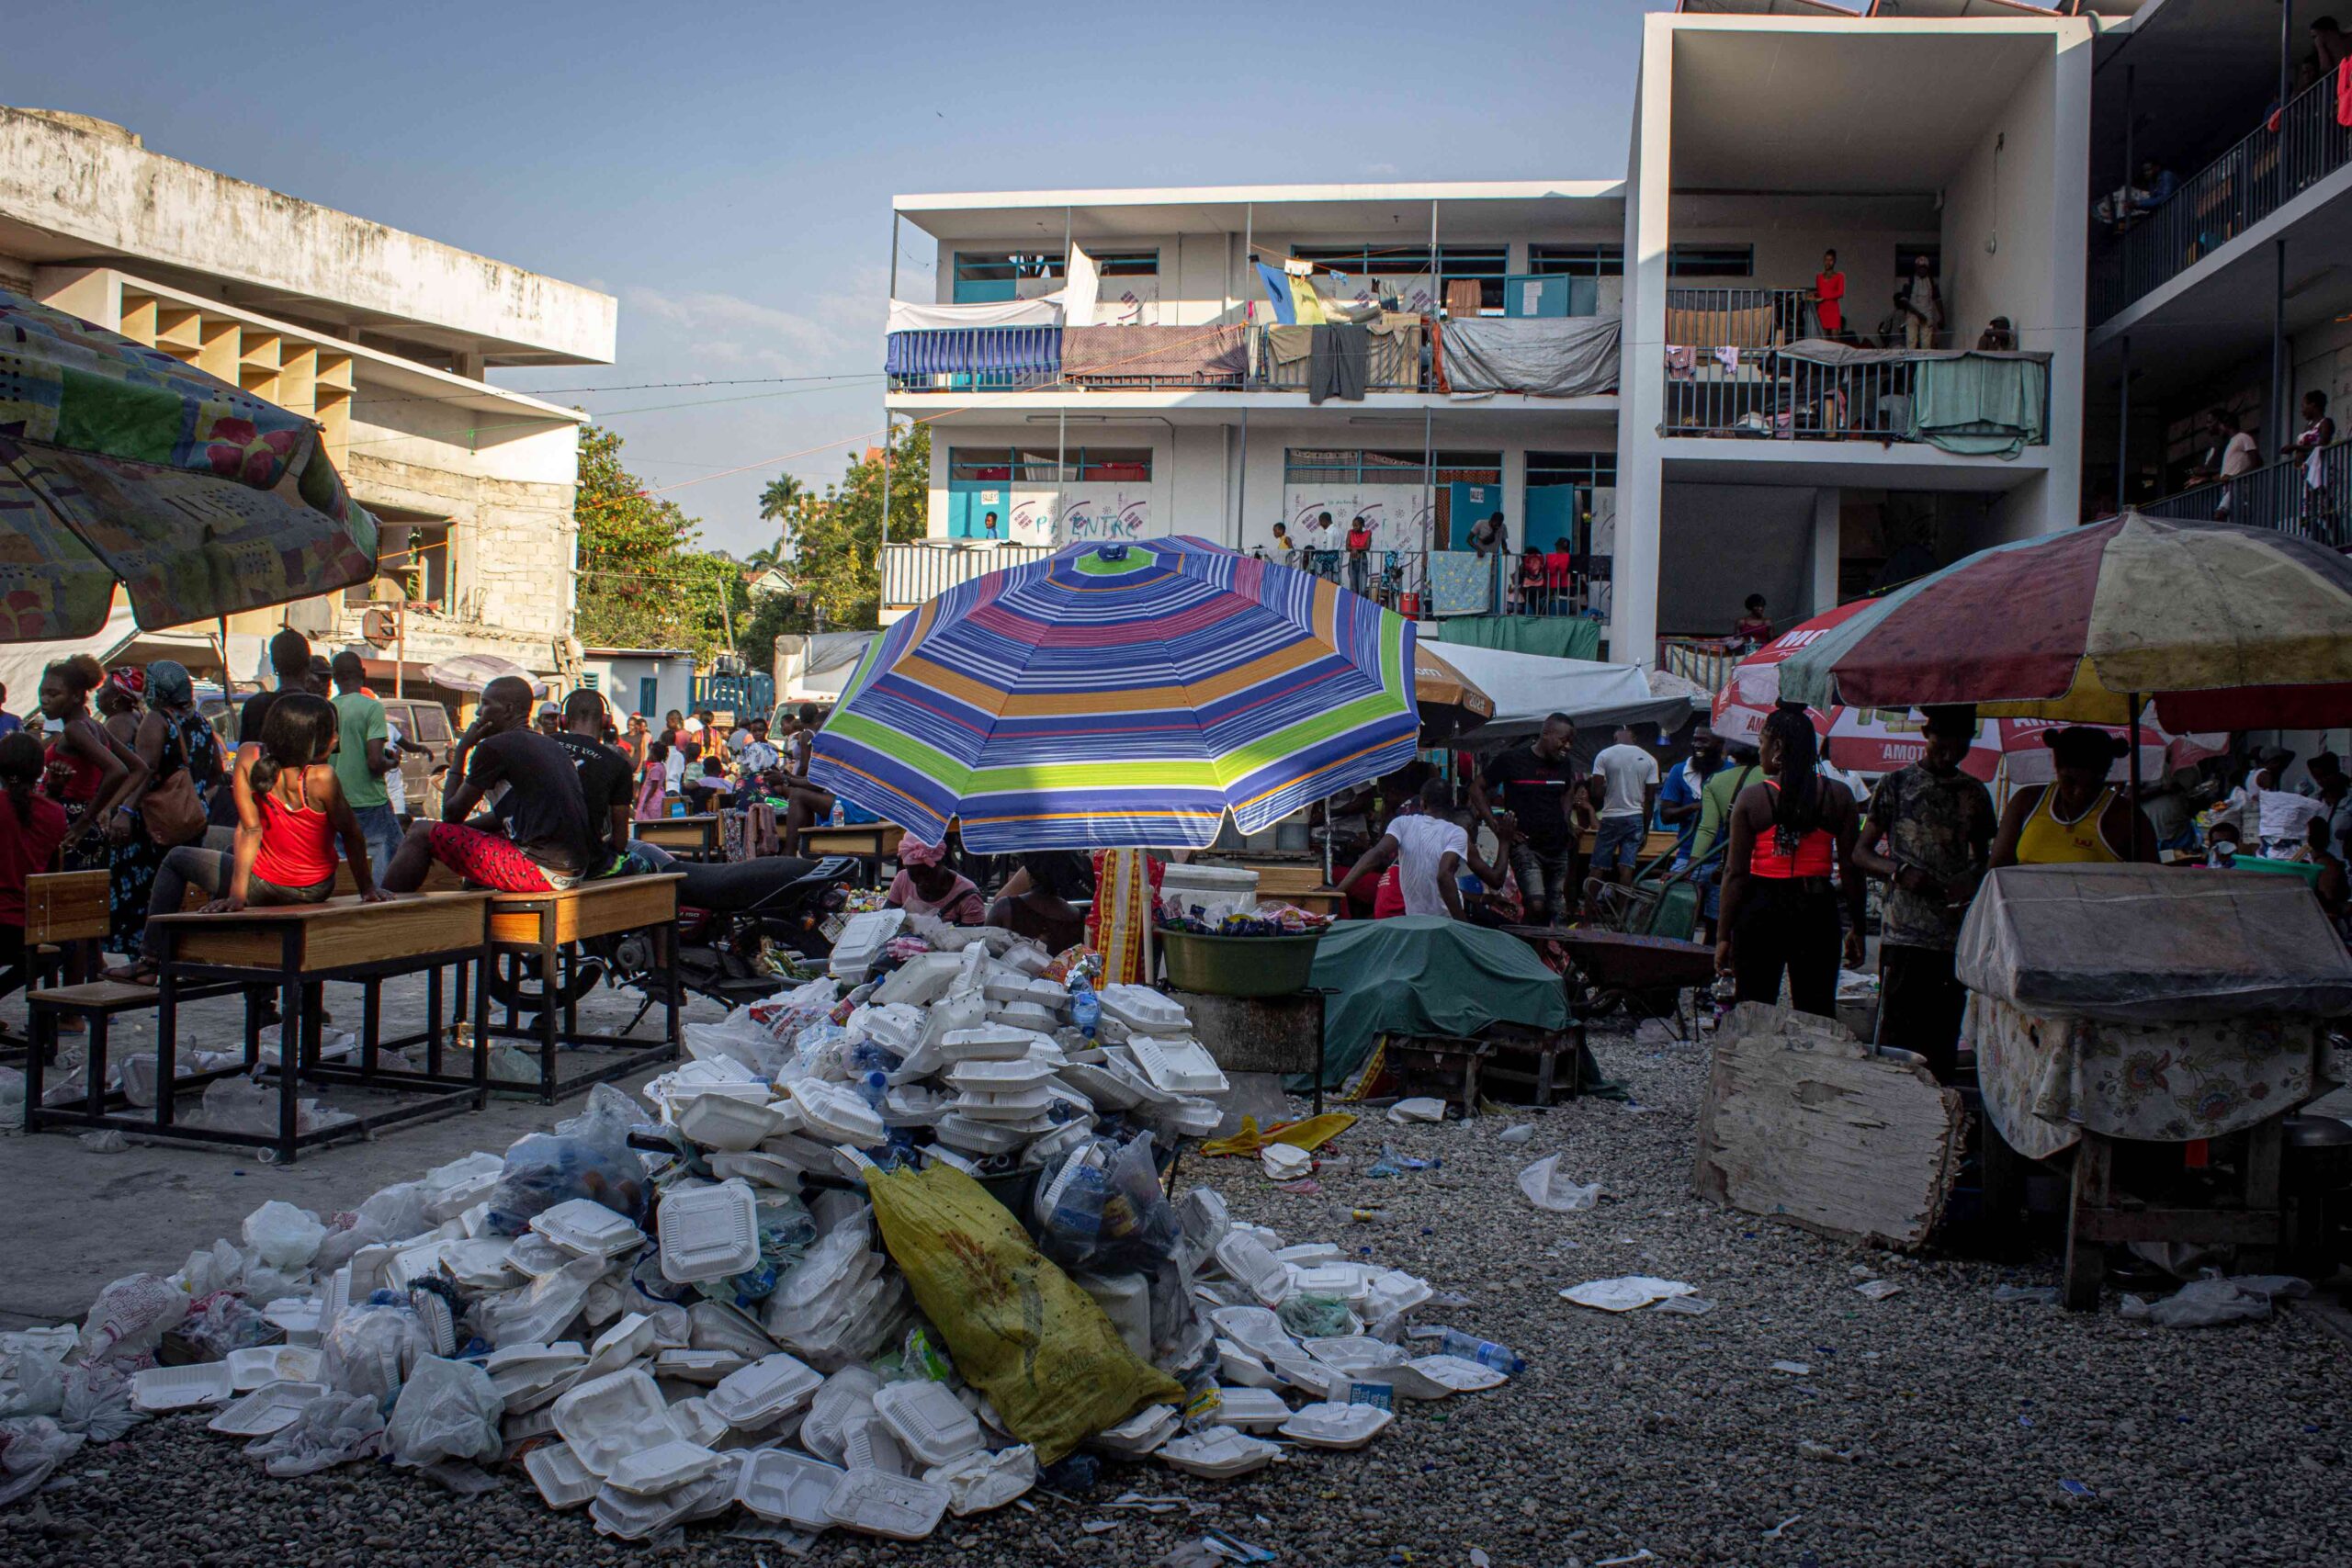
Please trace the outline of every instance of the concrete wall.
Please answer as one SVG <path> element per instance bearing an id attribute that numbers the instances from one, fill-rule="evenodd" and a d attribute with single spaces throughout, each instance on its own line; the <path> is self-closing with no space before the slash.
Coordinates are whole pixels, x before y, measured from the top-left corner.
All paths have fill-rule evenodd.
<path id="1" fill-rule="evenodd" d="M 481 337 L 492 364 L 514 351 L 537 363 L 608 363 L 616 351 L 616 301 L 610 297 L 148 151 L 129 137 L 0 106 L 0 216 L 46 231 L 62 250 L 40 261 L 114 255 L 145 258 L 172 268 L 395 318 L 370 336 L 398 337 L 401 321 Z"/>
<path id="2" fill-rule="evenodd" d="M 690 703 L 693 660 L 685 656 L 662 659 L 603 657 L 589 653 L 582 659 L 582 672 L 597 676 L 597 688 L 605 694 L 618 723 L 625 728 L 627 718 L 633 713 L 642 713 L 650 728 L 658 730 L 668 711 L 686 712 Z M 639 681 L 648 676 L 657 681 L 657 699 L 650 711 L 639 702 Z"/>
<path id="3" fill-rule="evenodd" d="M 1816 490 L 1792 487 L 1667 483 L 1659 520 L 1658 630 L 1664 634 L 1727 636 L 1748 593 L 1764 593 L 1775 622 L 1784 627 L 1830 606 L 1815 604 L 1813 550 Z"/>

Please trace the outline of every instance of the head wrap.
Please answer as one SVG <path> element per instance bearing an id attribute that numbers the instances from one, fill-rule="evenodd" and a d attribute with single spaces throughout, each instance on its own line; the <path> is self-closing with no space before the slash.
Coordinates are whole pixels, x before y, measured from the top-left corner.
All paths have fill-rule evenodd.
<path id="1" fill-rule="evenodd" d="M 908 834 L 900 842 L 897 857 L 903 867 L 936 866 L 943 863 L 944 857 L 944 845 L 923 842 Z"/>
<path id="2" fill-rule="evenodd" d="M 116 667 L 107 672 L 104 689 L 136 701 L 141 698 L 146 683 L 146 672 L 139 667 L 127 665 Z"/>
<path id="3" fill-rule="evenodd" d="M 150 701 L 157 707 L 183 711 L 193 705 L 194 696 L 190 674 L 181 663 L 166 660 L 159 660 L 150 664 L 145 670 L 145 686 Z"/>

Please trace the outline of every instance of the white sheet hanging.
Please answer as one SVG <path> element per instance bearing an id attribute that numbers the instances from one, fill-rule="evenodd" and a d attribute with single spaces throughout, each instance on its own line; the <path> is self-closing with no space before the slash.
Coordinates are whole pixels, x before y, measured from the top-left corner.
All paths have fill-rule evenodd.
<path id="1" fill-rule="evenodd" d="M 958 305 L 898 300 L 889 301 L 887 332 L 894 333 L 905 331 L 1016 326 L 1056 326 L 1062 323 L 1064 293 L 1058 290 L 1043 298 L 983 304 Z"/>
<path id="2" fill-rule="evenodd" d="M 1068 256 L 1065 287 L 1060 292 L 1067 321 L 1071 326 L 1093 325 L 1100 289 L 1099 269 L 1095 260 L 1074 243 Z"/>

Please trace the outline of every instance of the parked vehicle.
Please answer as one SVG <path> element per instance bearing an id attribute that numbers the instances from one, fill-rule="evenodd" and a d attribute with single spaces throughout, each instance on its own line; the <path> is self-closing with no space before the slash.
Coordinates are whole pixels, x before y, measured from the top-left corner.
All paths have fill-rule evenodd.
<path id="1" fill-rule="evenodd" d="M 424 755 L 405 749 L 400 761 L 412 817 L 438 819 L 443 778 L 456 739 L 455 728 L 446 708 L 438 702 L 422 698 L 390 697 L 381 699 L 389 722 L 399 729 L 407 747 L 423 748 Z"/>

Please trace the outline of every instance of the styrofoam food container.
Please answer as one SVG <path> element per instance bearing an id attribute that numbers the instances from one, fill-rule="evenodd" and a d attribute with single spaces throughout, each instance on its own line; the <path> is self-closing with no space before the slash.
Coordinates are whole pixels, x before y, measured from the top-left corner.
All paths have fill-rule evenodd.
<path id="1" fill-rule="evenodd" d="M 825 1502 L 825 1513 L 831 1522 L 852 1530 L 893 1539 L 912 1540 L 925 1539 L 935 1529 L 950 1501 L 948 1489 L 909 1477 L 894 1476 L 874 1470 L 852 1470 L 844 1472 Z"/>
<path id="2" fill-rule="evenodd" d="M 893 1475 L 913 1474 L 919 1467 L 910 1460 L 902 1443 L 877 1414 L 853 1416 L 843 1425 L 843 1467 L 851 1471 L 872 1470 Z"/>
<path id="3" fill-rule="evenodd" d="M 988 1003 L 985 1014 L 989 1021 L 1010 1028 L 1048 1034 L 1057 1026 L 1059 1020 L 1057 1010 L 1029 1002 Z"/>
<path id="4" fill-rule="evenodd" d="M 853 1031 L 900 1057 L 909 1055 L 921 1039 L 925 1017 L 923 1010 L 901 1002 L 879 1006 L 866 1005 L 857 1010 L 849 1020 Z"/>
<path id="5" fill-rule="evenodd" d="M 960 1115 L 994 1122 L 1034 1123 L 1046 1114 L 1055 1099 L 1044 1087 L 1032 1089 L 1006 1093 L 964 1092 L 954 1104 L 954 1111 Z"/>
<path id="6" fill-rule="evenodd" d="M 493 1388 L 504 1395 L 510 1389 L 523 1387 L 584 1366 L 589 1356 L 585 1348 L 576 1341 L 561 1341 L 551 1345 L 538 1342 L 515 1344 L 492 1350 L 480 1363 L 492 1381 Z"/>
<path id="7" fill-rule="evenodd" d="M 606 1485 L 639 1495 L 659 1495 L 706 1477 L 722 1462 L 719 1454 L 707 1448 L 673 1438 L 620 1458 L 605 1478 Z"/>
<path id="8" fill-rule="evenodd" d="M 1343 1260 L 1345 1255 L 1341 1247 L 1326 1241 L 1311 1241 L 1275 1249 L 1273 1255 L 1286 1264 L 1306 1267 Z"/>
<path id="9" fill-rule="evenodd" d="M 885 1134 L 881 1118 L 862 1098 L 843 1086 L 813 1078 L 799 1078 L 790 1084 L 793 1103 L 798 1106 L 808 1132 L 819 1139 L 866 1147 L 882 1142 Z"/>
<path id="10" fill-rule="evenodd" d="M 1353 1335 L 1308 1339 L 1304 1343 L 1307 1354 L 1326 1365 L 1352 1375 L 1375 1369 L 1394 1366 L 1408 1359 L 1399 1348 L 1368 1336 Z"/>
<path id="11" fill-rule="evenodd" d="M 1313 1265 L 1291 1270 L 1294 1284 L 1299 1293 L 1341 1300 L 1351 1306 L 1362 1304 L 1368 1292 L 1368 1269 L 1363 1265 L 1340 1262 Z"/>
<path id="12" fill-rule="evenodd" d="M 1039 1037 L 1033 1032 L 999 1024 L 987 1024 L 978 1028 L 948 1031 L 940 1040 L 938 1049 L 942 1059 L 956 1064 L 982 1061 L 1014 1061 L 1025 1058 Z"/>
<path id="13" fill-rule="evenodd" d="M 585 1469 L 602 1477 L 626 1454 L 670 1438 L 673 1433 L 667 1421 L 667 1406 L 651 1377 L 640 1369 L 628 1369 L 582 1382 L 554 1402 L 554 1425 Z"/>
<path id="14" fill-rule="evenodd" d="M 965 967 L 965 959 L 957 953 L 933 952 L 919 953 L 904 962 L 880 983 L 869 999 L 876 1006 L 906 1004 L 920 1008 L 944 998 Z"/>
<path id="15" fill-rule="evenodd" d="M 1294 1273 L 1254 1237 L 1236 1232 L 1228 1234 L 1217 1246 L 1214 1254 L 1226 1272 L 1268 1307 L 1277 1306 L 1292 1293 Z"/>
<path id="16" fill-rule="evenodd" d="M 568 1444 L 560 1441 L 534 1448 L 524 1458 L 524 1467 L 548 1506 L 559 1512 L 583 1506 L 596 1496 L 603 1482 L 582 1464 Z"/>
<path id="17" fill-rule="evenodd" d="M 1442 1354 L 1413 1359 L 1389 1370 L 1396 1392 L 1416 1398 L 1440 1398 L 1452 1393 L 1479 1392 L 1498 1387 L 1508 1380 L 1506 1374 L 1470 1359 L 1453 1355 Z M 1415 1392 L 1424 1384 L 1436 1392 Z"/>
<path id="18" fill-rule="evenodd" d="M 673 1189 L 662 1200 L 657 1214 L 661 1269 L 664 1278 L 677 1283 L 719 1279 L 749 1269 L 760 1261 L 760 1249 L 755 1195 L 748 1183 L 736 1179 L 691 1191 Z"/>
<path id="19" fill-rule="evenodd" d="M 945 1464 L 984 1445 L 978 1420 L 944 1384 L 927 1380 L 890 1384 L 872 1396 L 876 1411 L 913 1458 L 927 1467 Z"/>
<path id="20" fill-rule="evenodd" d="M 1282 1381 L 1257 1353 L 1228 1338 L 1220 1337 L 1215 1342 L 1220 1357 L 1218 1375 L 1233 1384 L 1252 1389 L 1270 1390 L 1282 1386 Z"/>
<path id="21" fill-rule="evenodd" d="M 526 1414 L 514 1414 L 511 1404 L 501 1423 L 501 1434 L 510 1449 L 540 1438 L 555 1437 L 552 1406 L 540 1408 Z"/>
<path id="22" fill-rule="evenodd" d="M 300 1346 L 316 1346 L 321 1342 L 322 1302 L 317 1297 L 281 1297 L 268 1303 L 261 1311 L 265 1319 L 288 1333 L 288 1343 Z"/>
<path id="23" fill-rule="evenodd" d="M 881 955 L 886 945 L 904 927 L 905 910 L 894 908 L 864 912 L 849 917 L 834 944 L 828 965 L 830 975 L 835 978 L 863 979 Z"/>
<path id="24" fill-rule="evenodd" d="M 141 1370 L 132 1375 L 132 1403 L 138 1410 L 150 1413 L 170 1412 L 226 1403 L 235 1392 L 232 1371 L 225 1361 Z"/>
<path id="25" fill-rule="evenodd" d="M 1310 1447 L 1344 1450 L 1362 1448 L 1395 1419 L 1392 1412 L 1363 1404 L 1313 1404 L 1299 1409 L 1277 1429 L 1283 1435 Z"/>
<path id="26" fill-rule="evenodd" d="M 1402 1314 L 1424 1303 L 1432 1298 L 1434 1292 L 1427 1280 L 1393 1268 L 1373 1275 L 1367 1282 L 1364 1314 L 1374 1321 Z"/>
<path id="27" fill-rule="evenodd" d="M 1117 984 L 1103 987 L 1099 996 L 1103 1017 L 1115 1020 L 1136 1034 L 1183 1034 L 1190 1031 L 1190 1018 L 1183 1007 L 1159 992 L 1145 986 L 1131 984 Z"/>
<path id="28" fill-rule="evenodd" d="M 1212 1479 L 1223 1479 L 1248 1473 L 1270 1464 L 1281 1450 L 1279 1445 L 1246 1435 L 1228 1425 L 1211 1427 L 1197 1434 L 1171 1438 L 1156 1451 L 1160 1460 L 1182 1472 Z"/>
<path id="29" fill-rule="evenodd" d="M 983 1156 L 1007 1154 L 1024 1146 L 1033 1134 L 1016 1125 L 1004 1125 L 951 1111 L 941 1117 L 934 1130 L 937 1140 L 965 1154 Z"/>
<path id="30" fill-rule="evenodd" d="M 770 1447 L 747 1455 L 736 1483 L 735 1500 L 752 1513 L 764 1519 L 788 1523 L 803 1530 L 822 1531 L 834 1522 L 825 1510 L 826 1502 L 845 1473 L 841 1468 L 796 1451 Z"/>
<path id="31" fill-rule="evenodd" d="M 277 1345 L 233 1350 L 226 1359 L 235 1391 L 242 1393 L 253 1391 L 275 1382 L 309 1382 L 318 1379 L 322 1352 L 315 1348 Z"/>
<path id="32" fill-rule="evenodd" d="M 1337 1399 L 1350 1381 L 1347 1374 L 1301 1353 L 1283 1356 L 1269 1356 L 1269 1363 L 1283 1382 L 1318 1400 Z"/>
<path id="33" fill-rule="evenodd" d="M 1152 1404 L 1117 1424 L 1098 1432 L 1091 1440 L 1094 1445 L 1115 1454 L 1138 1457 L 1155 1450 L 1179 1430 L 1181 1423 L 1175 1408 L 1168 1404 Z"/>
<path id="34" fill-rule="evenodd" d="M 266 1436 L 292 1424 L 304 1405 L 330 1392 L 325 1383 L 311 1381 L 274 1381 L 264 1384 L 232 1403 L 208 1424 L 208 1430 L 240 1437 Z"/>
<path id="35" fill-rule="evenodd" d="M 1264 1307 L 1245 1305 L 1213 1308 L 1208 1314 L 1220 1334 L 1262 1359 L 1274 1355 L 1294 1356 L 1300 1352 L 1296 1340 L 1283 1328 L 1276 1313 Z"/>
<path id="36" fill-rule="evenodd" d="M 1133 1035 L 1126 1048 L 1140 1068 L 1154 1085 L 1175 1094 L 1227 1093 L 1231 1086 L 1207 1049 L 1191 1037 Z"/>
<path id="37" fill-rule="evenodd" d="M 775 1348 L 752 1316 L 739 1308 L 720 1302 L 698 1301 L 688 1309 L 690 1348 L 696 1349 L 719 1349 L 735 1351 L 748 1361 L 772 1352 Z"/>
<path id="38" fill-rule="evenodd" d="M 756 1360 L 722 1379 L 707 1397 L 713 1414 L 738 1429 L 753 1430 L 771 1424 L 809 1400 L 825 1380 L 821 1375 L 790 1354 L 777 1352 Z"/>
<path id="39" fill-rule="evenodd" d="M 965 1093 L 1012 1094 L 1041 1089 L 1054 1075 L 1054 1068 L 1028 1059 L 1025 1051 L 1021 1057 L 1004 1060 L 979 1060 L 961 1062 L 945 1075 L 949 1084 Z"/>
<path id="40" fill-rule="evenodd" d="M 1049 1009 L 1057 1009 L 1069 1002 L 1069 994 L 1065 987 L 1039 978 L 1034 978 L 1012 972 L 1001 972 L 986 979 L 983 984 L 983 998 L 990 1003 L 1010 1003 L 1023 1002 Z"/>
<path id="41" fill-rule="evenodd" d="M 698 1095 L 678 1106 L 673 1119 L 679 1132 L 693 1142 L 707 1148 L 739 1152 L 753 1148 L 762 1139 L 789 1129 L 789 1118 L 782 1109 L 762 1102 L 722 1095 Z"/>
<path id="42" fill-rule="evenodd" d="M 1104 1111 L 1129 1110 L 1138 1102 L 1140 1096 L 1127 1080 L 1105 1066 L 1072 1062 L 1058 1069 L 1062 1078 L 1086 1096 L 1098 1108 Z"/>
<path id="43" fill-rule="evenodd" d="M 776 1188 L 797 1192 L 803 1168 L 763 1149 L 750 1151 L 711 1151 L 706 1160 L 714 1174 L 722 1179 L 739 1179 L 747 1181 L 757 1187 Z"/>
<path id="44" fill-rule="evenodd" d="M 531 1228 L 559 1246 L 582 1257 L 615 1258 L 643 1245 L 644 1234 L 625 1216 L 591 1199 L 572 1199 L 545 1210 L 531 1221 Z"/>
<path id="45" fill-rule="evenodd" d="M 590 1345 L 588 1359 L 582 1370 L 590 1379 L 620 1371 L 652 1349 L 657 1333 L 653 1321 L 647 1314 L 628 1313 L 615 1321 Z"/>
<path id="46" fill-rule="evenodd" d="M 714 1384 L 747 1365 L 751 1359 L 736 1351 L 718 1349 L 669 1348 L 659 1351 L 653 1358 L 652 1371 L 657 1377 L 700 1384 Z"/>
<path id="47" fill-rule="evenodd" d="M 1225 1426 L 1252 1431 L 1272 1429 L 1289 1417 L 1292 1410 L 1280 1394 L 1264 1386 L 1219 1386 L 1220 1407 L 1212 1419 Z"/>
<path id="48" fill-rule="evenodd" d="M 1158 1111 L 1155 1125 L 1164 1126 L 1183 1136 L 1204 1137 L 1215 1133 L 1223 1122 L 1224 1111 L 1209 1100 L 1185 1097 L 1177 1099 L 1173 1106 Z"/>
<path id="49" fill-rule="evenodd" d="M 526 1229 L 508 1242 L 505 1256 L 507 1266 L 517 1274 L 534 1280 L 554 1272 L 577 1255 L 557 1245 L 536 1230 Z"/>
<path id="50" fill-rule="evenodd" d="M 1117 1077 L 1128 1087 L 1140 1105 L 1161 1106 L 1172 1104 L 1178 1096 L 1155 1085 L 1136 1064 L 1130 1049 L 1122 1046 L 1105 1048 L 1103 1067 Z"/>

